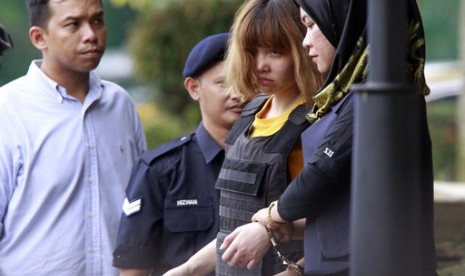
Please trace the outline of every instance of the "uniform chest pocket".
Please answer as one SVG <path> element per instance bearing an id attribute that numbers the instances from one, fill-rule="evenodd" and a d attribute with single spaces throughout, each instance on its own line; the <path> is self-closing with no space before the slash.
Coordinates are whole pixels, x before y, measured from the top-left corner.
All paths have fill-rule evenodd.
<path id="1" fill-rule="evenodd" d="M 262 162 L 243 160 L 237 160 L 225 159 L 216 183 L 216 188 L 254 196 L 257 196 L 261 184 L 265 175 L 267 164 Z"/>
<path id="2" fill-rule="evenodd" d="M 195 199 L 174 199 L 166 198 L 165 200 L 164 213 L 165 225 L 168 230 L 172 232 L 187 232 L 202 231 L 206 230 L 212 226 L 214 222 L 214 212 L 213 201 L 211 198 Z"/>

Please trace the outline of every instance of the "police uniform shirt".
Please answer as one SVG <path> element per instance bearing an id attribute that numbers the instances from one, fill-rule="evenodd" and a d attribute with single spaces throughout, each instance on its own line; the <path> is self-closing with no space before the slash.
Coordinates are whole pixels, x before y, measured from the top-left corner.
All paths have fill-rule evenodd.
<path id="1" fill-rule="evenodd" d="M 224 153 L 222 149 L 207 132 L 202 123 L 195 133 L 170 142 L 148 153 L 144 154 L 134 169 L 127 190 L 127 199 L 124 204 L 119 230 L 116 249 L 114 253 L 113 266 L 127 268 L 153 269 L 154 275 L 159 275 L 168 270 L 185 262 L 192 255 L 216 237 L 218 230 L 218 219 L 219 193 L 215 188 L 215 182 L 220 170 L 224 157 Z"/>

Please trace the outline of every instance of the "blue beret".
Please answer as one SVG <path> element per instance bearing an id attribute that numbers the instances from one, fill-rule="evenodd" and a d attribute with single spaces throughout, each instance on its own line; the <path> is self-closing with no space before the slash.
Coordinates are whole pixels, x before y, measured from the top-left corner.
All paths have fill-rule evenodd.
<path id="1" fill-rule="evenodd" d="M 219 61 L 224 59 L 225 52 L 227 48 L 228 39 L 229 33 L 221 33 L 206 37 L 194 46 L 189 55 L 186 61 L 183 72 L 183 77 L 197 77 L 205 71 L 211 66 L 215 63 Z"/>

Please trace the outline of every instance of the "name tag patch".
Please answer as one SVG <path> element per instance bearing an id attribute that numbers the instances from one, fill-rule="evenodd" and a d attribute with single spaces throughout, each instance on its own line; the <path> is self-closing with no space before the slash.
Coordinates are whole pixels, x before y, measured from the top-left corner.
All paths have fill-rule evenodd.
<path id="1" fill-rule="evenodd" d="M 182 200 L 177 200 L 176 204 L 178 207 L 181 206 L 194 206 L 198 205 L 198 200 L 196 199 L 180 199 Z"/>

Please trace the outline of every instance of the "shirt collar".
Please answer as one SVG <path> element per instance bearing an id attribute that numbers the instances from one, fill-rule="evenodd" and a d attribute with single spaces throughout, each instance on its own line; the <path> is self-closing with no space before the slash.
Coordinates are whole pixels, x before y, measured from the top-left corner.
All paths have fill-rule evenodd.
<path id="1" fill-rule="evenodd" d="M 42 64 L 42 60 L 33 60 L 30 65 L 29 68 L 28 75 L 36 79 L 43 85 L 49 88 L 50 89 L 46 89 L 47 93 L 53 93 L 53 97 L 55 97 L 58 102 L 62 103 L 64 95 L 62 93 L 59 88 L 58 90 L 59 85 L 56 82 L 49 78 L 40 68 Z"/>
<path id="2" fill-rule="evenodd" d="M 207 131 L 204 126 L 202 122 L 201 122 L 198 127 L 196 131 L 196 136 L 198 144 L 201 150 L 207 164 L 213 161 L 223 150 L 211 136 Z"/>
<path id="3" fill-rule="evenodd" d="M 89 91 L 86 97 L 86 98 L 85 102 L 89 104 L 89 105 L 100 98 L 102 95 L 104 85 L 98 74 L 93 71 L 90 72 L 89 81 Z"/>
<path id="4" fill-rule="evenodd" d="M 44 85 L 50 88 L 46 90 L 53 92 L 55 97 L 58 102 L 62 103 L 65 98 L 70 98 L 67 93 L 65 88 L 60 86 L 59 84 L 50 78 L 40 69 L 43 60 L 33 60 L 29 68 L 28 74 L 37 79 Z M 103 85 L 102 81 L 97 74 L 91 70 L 89 78 L 89 91 L 86 97 L 86 102 L 88 97 L 92 103 L 94 101 L 100 97 L 102 92 Z"/>

